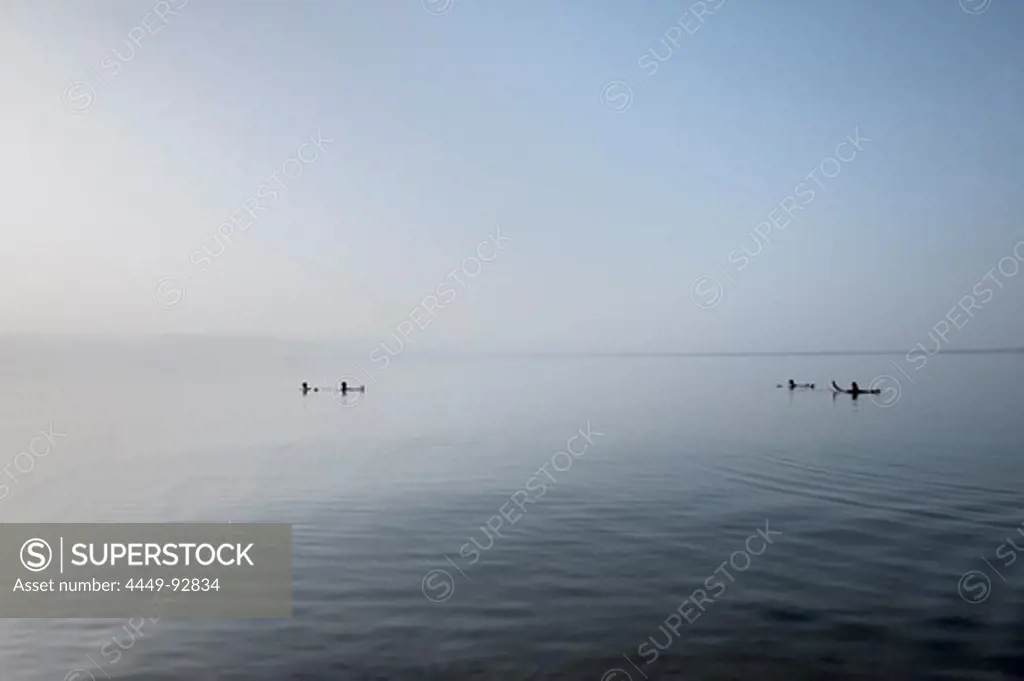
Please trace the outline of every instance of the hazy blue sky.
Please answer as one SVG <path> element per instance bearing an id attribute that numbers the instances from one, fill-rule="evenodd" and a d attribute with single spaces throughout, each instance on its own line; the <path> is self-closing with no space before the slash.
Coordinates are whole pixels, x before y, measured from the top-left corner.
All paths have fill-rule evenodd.
<path id="1" fill-rule="evenodd" d="M 1024 275 L 986 274 L 1004 258 L 1004 273 L 1016 272 L 1024 241 L 1024 3 L 1006 0 L 899 0 L 628 2 L 606 0 L 506 1 L 253 2 L 186 0 L 76 3 L 20 0 L 0 8 L 0 187 L 0 332 L 64 332 L 261 334 L 378 341 L 389 335 L 428 294 L 447 302 L 411 340 L 422 347 L 558 350 L 737 350 L 907 348 L 921 341 L 969 293 L 977 304 L 947 335 L 950 347 L 1024 345 Z M 439 293 L 438 286 L 499 227 L 504 247 L 476 276 Z M 238 209 L 264 186 L 257 222 Z M 217 229 L 235 214 L 232 243 L 216 243 Z M 775 218 L 766 247 L 754 229 Z M 792 220 L 778 222 L 787 196 Z M 841 141 L 858 134 L 860 150 Z"/>

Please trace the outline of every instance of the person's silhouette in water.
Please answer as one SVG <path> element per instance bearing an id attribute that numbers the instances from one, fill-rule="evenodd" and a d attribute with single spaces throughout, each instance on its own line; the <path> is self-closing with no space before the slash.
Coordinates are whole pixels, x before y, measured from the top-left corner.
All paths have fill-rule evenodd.
<path id="1" fill-rule="evenodd" d="M 841 389 L 833 379 L 832 386 L 836 392 L 844 393 L 853 395 L 855 397 L 861 394 L 881 394 L 881 389 L 861 389 L 856 381 L 852 382 L 851 389 L 847 390 Z"/>

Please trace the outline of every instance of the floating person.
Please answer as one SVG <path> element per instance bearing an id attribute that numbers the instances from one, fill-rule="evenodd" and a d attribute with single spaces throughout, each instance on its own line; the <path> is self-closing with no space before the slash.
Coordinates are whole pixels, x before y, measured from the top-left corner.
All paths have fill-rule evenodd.
<path id="1" fill-rule="evenodd" d="M 832 386 L 835 392 L 839 393 L 850 394 L 854 396 L 862 394 L 881 394 L 881 389 L 861 389 L 855 381 L 851 383 L 851 389 L 847 390 L 840 388 L 834 380 L 832 382 Z"/>
<path id="2" fill-rule="evenodd" d="M 342 395 L 344 395 L 351 391 L 354 392 L 361 392 L 365 393 L 365 386 L 358 386 L 350 388 L 346 381 L 342 381 L 340 385 L 340 391 Z"/>
<path id="3" fill-rule="evenodd" d="M 799 388 L 806 388 L 813 389 L 816 385 L 813 383 L 809 383 L 797 384 L 793 379 L 789 379 L 788 384 L 789 390 L 793 390 Z"/>

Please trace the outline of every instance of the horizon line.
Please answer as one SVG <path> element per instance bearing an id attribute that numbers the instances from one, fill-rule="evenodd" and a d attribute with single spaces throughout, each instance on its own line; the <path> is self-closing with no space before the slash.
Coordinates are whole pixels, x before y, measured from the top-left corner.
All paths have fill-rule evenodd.
<path id="1" fill-rule="evenodd" d="M 629 350 L 471 350 L 426 348 L 409 348 L 413 354 L 448 354 L 490 356 L 560 356 L 583 357 L 739 357 L 772 356 L 902 356 L 911 352 L 886 349 L 799 350 L 686 351 L 682 350 L 643 351 Z M 169 340 L 174 339 L 224 341 L 266 341 L 287 343 L 324 345 L 339 344 L 357 344 L 364 341 L 355 340 L 302 338 L 266 335 L 220 334 L 186 333 L 126 334 L 96 332 L 14 333 L 0 334 L 0 341 L 8 339 L 61 338 L 128 340 Z M 933 354 L 1013 354 L 1024 353 L 1024 346 L 979 348 L 955 348 L 943 349 Z"/>

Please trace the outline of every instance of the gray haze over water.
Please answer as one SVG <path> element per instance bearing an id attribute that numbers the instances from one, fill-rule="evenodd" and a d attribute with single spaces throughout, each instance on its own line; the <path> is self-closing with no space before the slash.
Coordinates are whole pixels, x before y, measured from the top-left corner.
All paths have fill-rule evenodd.
<path id="1" fill-rule="evenodd" d="M 774 357 L 397 357 L 360 398 L 298 393 L 302 379 L 327 386 L 356 359 L 297 344 L 179 340 L 32 344 L 5 341 L 0 363 L 0 466 L 10 463 L 0 513 L 3 522 L 130 521 L 271 521 L 295 524 L 295 617 L 287 621 L 151 622 L 125 629 L 125 621 L 4 621 L 0 667 L 3 679 L 62 679 L 78 668 L 102 678 L 189 679 L 382 678 L 590 679 L 660 678 L 900 678 L 1008 678 L 1024 674 L 1024 568 L 1006 539 L 1024 547 L 1018 484 L 1024 474 L 1018 389 L 1024 354 L 937 355 L 907 380 L 886 356 Z M 872 398 L 778 389 L 785 380 L 866 384 L 886 373 L 902 379 Z M 43 455 L 12 462 L 39 433 L 53 429 L 53 444 Z M 769 528 L 771 544 L 755 539 Z"/>
<path id="2" fill-rule="evenodd" d="M 1024 679 L 1024 541 L 1021 388 L 1024 352 L 955 354 L 1024 345 L 1024 129 L 1021 125 L 1024 2 L 1011 0 L 534 2 L 216 2 L 157 0 L 86 3 L 0 1 L 0 151 L 0 522 L 267 521 L 294 525 L 294 618 L 278 621 L 0 620 L 0 681 L 380 679 L 449 680 Z M 878 390 L 855 399 L 828 391 L 831 380 Z M 335 396 L 339 382 L 365 384 L 368 392 Z M 818 386 L 793 392 L 775 387 L 790 378 Z M 302 396 L 303 380 L 325 390 Z"/>

